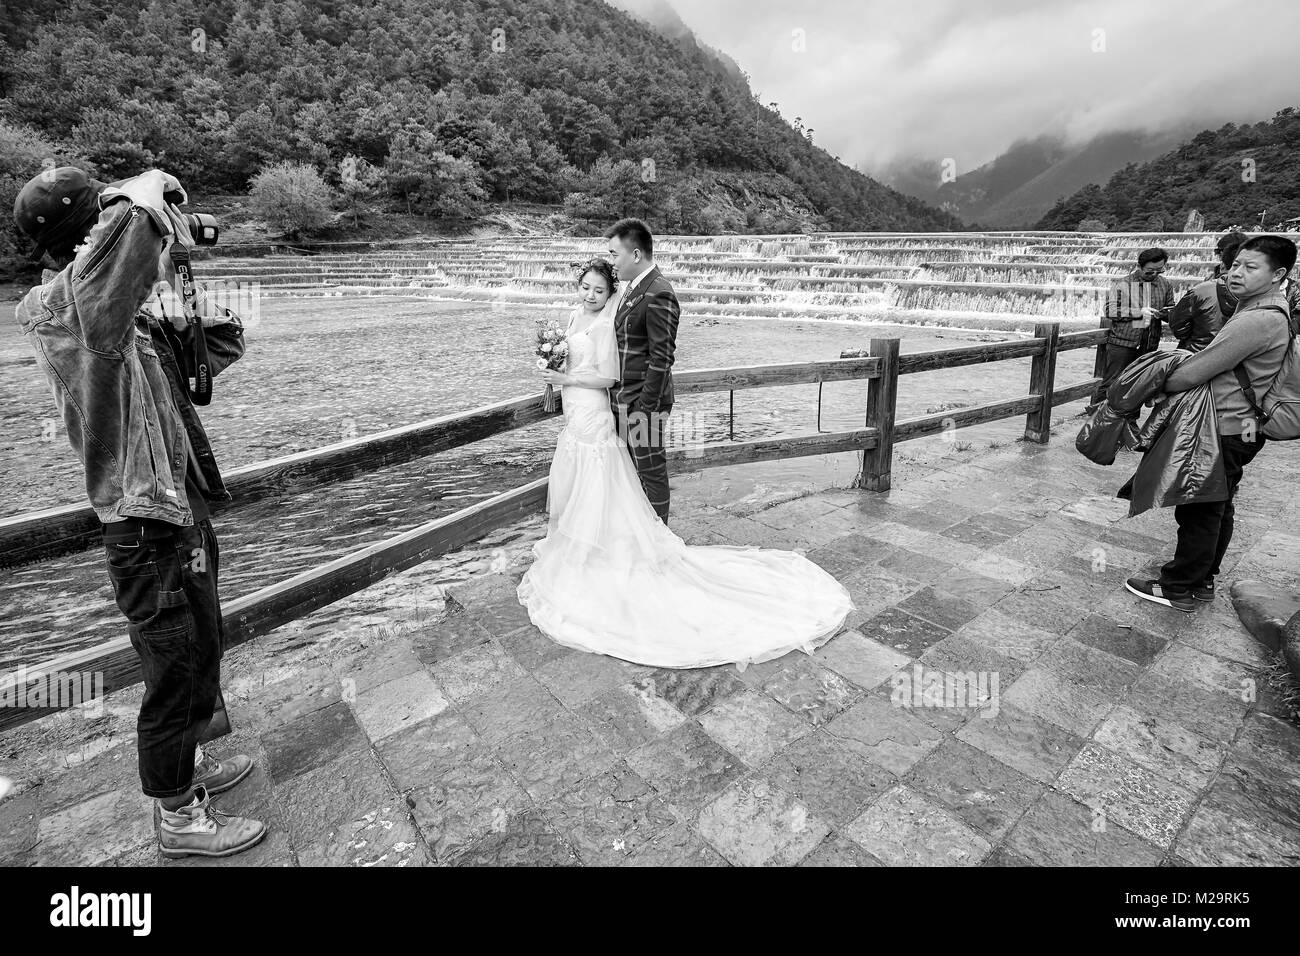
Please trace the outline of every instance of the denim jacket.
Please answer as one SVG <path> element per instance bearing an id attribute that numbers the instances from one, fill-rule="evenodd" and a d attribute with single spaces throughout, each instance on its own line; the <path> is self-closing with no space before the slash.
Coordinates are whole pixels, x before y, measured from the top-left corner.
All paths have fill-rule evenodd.
<path id="1" fill-rule="evenodd" d="M 109 523 L 133 517 L 157 519 L 182 526 L 194 522 L 186 491 L 187 468 L 207 501 L 230 500 L 207 437 L 189 398 L 185 377 L 162 329 L 149 321 L 141 309 L 157 282 L 164 234 L 148 209 L 120 199 L 103 209 L 86 245 L 72 263 L 43 284 L 30 290 L 16 308 L 16 316 L 50 383 L 71 444 L 83 464 L 87 496 L 100 522 Z M 204 329 L 213 376 L 244 354 L 243 327 L 236 321 Z M 182 346 L 193 345 L 194 326 L 178 334 Z"/>

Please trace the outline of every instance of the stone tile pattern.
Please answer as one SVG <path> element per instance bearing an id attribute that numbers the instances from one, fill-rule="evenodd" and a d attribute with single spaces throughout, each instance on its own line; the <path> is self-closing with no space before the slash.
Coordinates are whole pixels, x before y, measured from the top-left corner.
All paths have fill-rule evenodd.
<path id="1" fill-rule="evenodd" d="M 1283 580 L 1300 540 L 1298 503 L 1284 492 L 1300 451 L 1273 445 L 1252 464 L 1238 497 L 1237 531 L 1216 601 L 1190 616 L 1139 603 L 1121 588 L 1125 576 L 1155 569 L 1172 548 L 1174 526 L 1167 511 L 1128 520 L 1113 493 L 1124 469 L 1093 467 L 1061 440 L 1049 446 L 1022 445 L 934 467 L 885 494 L 830 490 L 754 509 L 686 501 L 674 529 L 692 543 L 763 543 L 799 548 L 846 583 L 859 607 L 839 636 L 819 650 L 741 669 L 660 670 L 561 648 L 532 627 L 513 595 L 521 566 L 481 576 L 446 591 L 446 611 L 418 629 L 332 659 L 293 662 L 255 644 L 237 649 L 227 661 L 227 696 L 237 734 L 219 743 L 255 757 L 257 773 L 217 802 L 224 811 L 262 816 L 272 832 L 258 849 L 229 860 L 169 865 L 1151 865 L 1292 864 L 1300 850 L 1300 817 L 1292 786 L 1300 774 L 1300 734 L 1264 688 L 1265 655 L 1244 638 L 1225 594 L 1234 575 Z M 134 746 L 128 731 L 108 750 L 83 741 L 60 767 L 0 803 L 0 864 L 157 865 L 145 800 L 136 789 Z M 93 740 L 95 722 L 60 716 L 41 722 Z M 125 727 L 135 708 L 129 692 L 103 719 Z M 922 685 L 937 674 L 937 698 L 926 698 Z"/>

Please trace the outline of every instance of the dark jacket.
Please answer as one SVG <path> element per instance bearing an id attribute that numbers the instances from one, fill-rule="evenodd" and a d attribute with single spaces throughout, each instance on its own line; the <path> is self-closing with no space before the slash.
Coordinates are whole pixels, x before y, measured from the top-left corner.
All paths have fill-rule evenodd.
<path id="1" fill-rule="evenodd" d="M 1118 451 L 1122 448 L 1132 448 L 1137 443 L 1136 432 L 1132 419 L 1116 412 L 1108 402 L 1102 402 L 1080 429 L 1076 437 L 1076 450 L 1094 463 L 1108 466 L 1114 463 Z"/>
<path id="2" fill-rule="evenodd" d="M 1174 306 L 1174 294 L 1172 284 L 1162 275 L 1148 282 L 1140 279 L 1140 270 L 1134 269 L 1128 276 L 1113 283 L 1103 304 L 1103 316 L 1110 320 L 1110 331 L 1107 340 L 1108 344 L 1147 351 L 1157 348 L 1161 333 L 1160 319 L 1156 318 L 1148 325 L 1134 327 L 1133 322 L 1142 318 L 1141 309 L 1147 307 L 1166 311 Z"/>
<path id="3" fill-rule="evenodd" d="M 1118 375 L 1107 391 L 1106 401 L 1119 414 L 1134 420 L 1140 415 L 1145 403 L 1163 392 L 1167 377 L 1189 357 L 1180 351 L 1168 350 L 1141 356 Z"/>
<path id="4" fill-rule="evenodd" d="M 1197 502 L 1218 501 L 1227 499 L 1227 487 L 1213 398 L 1208 383 L 1170 396 L 1158 404 L 1138 431 L 1136 448 L 1144 453 L 1135 473 L 1116 495 L 1130 501 L 1129 517 L 1156 507 L 1167 507 Z M 1162 394 L 1169 375 L 1191 355 L 1178 350 L 1155 352 L 1139 358 L 1116 379 L 1107 394 L 1107 402 L 1120 416 L 1137 416 L 1145 402 Z"/>
<path id="5" fill-rule="evenodd" d="M 1113 463 L 1120 448 L 1135 448 L 1138 440 L 1135 424 L 1146 401 L 1161 393 L 1166 376 L 1180 363 L 1172 352 L 1142 355 L 1120 374 L 1107 392 L 1105 399 L 1085 423 L 1076 437 L 1076 450 L 1095 463 L 1108 466 Z"/>
<path id="6" fill-rule="evenodd" d="M 16 309 L 17 318 L 48 379 L 72 446 L 83 464 L 87 496 L 100 521 L 107 523 L 134 517 L 158 519 L 182 526 L 194 522 L 184 483 L 188 468 L 207 501 L 229 500 L 208 439 L 189 398 L 184 374 L 164 332 L 140 310 L 159 278 L 159 259 L 164 247 L 163 233 L 149 210 L 122 198 L 104 208 L 86 246 L 72 263 L 26 295 Z M 243 329 L 237 321 L 204 329 L 214 376 L 244 353 Z M 192 345 L 193 328 L 179 334 L 183 347 Z"/>
<path id="7" fill-rule="evenodd" d="M 1169 328 L 1178 341 L 1178 348 L 1195 353 L 1206 347 L 1222 327 L 1227 318 L 1232 315 L 1238 300 L 1227 288 L 1226 279 L 1220 279 L 1200 283 L 1187 292 L 1175 305 L 1169 316 Z"/>
<path id="8" fill-rule="evenodd" d="M 615 316 L 614 326 L 620 364 L 620 379 L 611 392 L 614 404 L 624 404 L 644 412 L 665 412 L 671 409 L 674 399 L 671 369 L 674 360 L 676 335 L 681 309 L 672 287 L 656 265 L 620 306 Z"/>

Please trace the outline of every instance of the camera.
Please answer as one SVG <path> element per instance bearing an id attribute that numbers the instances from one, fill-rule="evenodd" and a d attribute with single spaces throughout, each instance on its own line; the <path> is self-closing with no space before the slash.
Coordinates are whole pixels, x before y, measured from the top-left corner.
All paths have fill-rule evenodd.
<path id="1" fill-rule="evenodd" d="M 208 214 L 182 212 L 177 207 L 185 198 L 183 193 L 176 191 L 164 191 L 163 201 L 168 204 L 179 219 L 187 226 L 195 244 L 201 246 L 211 246 L 217 243 L 219 235 L 219 226 L 216 217 Z"/>
<path id="2" fill-rule="evenodd" d="M 219 227 L 217 219 L 213 215 L 197 213 L 178 213 L 179 217 L 188 227 L 191 235 L 196 245 L 205 246 L 216 245 L 219 235 Z"/>

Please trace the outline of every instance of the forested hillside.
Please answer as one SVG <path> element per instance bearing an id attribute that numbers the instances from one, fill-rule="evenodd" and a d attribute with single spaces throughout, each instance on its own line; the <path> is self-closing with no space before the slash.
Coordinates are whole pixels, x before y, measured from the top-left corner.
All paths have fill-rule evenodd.
<path id="1" fill-rule="evenodd" d="M 103 178 L 126 176 L 154 163 L 175 172 L 197 195 L 246 191 L 257 173 L 280 162 L 310 165 L 339 198 L 438 215 L 473 215 L 492 200 L 562 203 L 575 215 L 643 215 L 661 230 L 683 232 L 956 228 L 957 220 L 845 167 L 753 96 L 744 80 L 695 42 L 670 39 L 599 0 L 311 0 L 174 0 L 72 0 L 29 0 L 9 11 L 0 27 L 0 190 L 39 171 L 42 157 L 88 164 Z"/>
<path id="2" fill-rule="evenodd" d="M 1163 229 L 1181 229 L 1190 211 L 1196 209 L 1204 216 L 1206 229 L 1217 230 L 1233 225 L 1258 228 L 1262 213 L 1264 226 L 1270 228 L 1287 219 L 1300 216 L 1300 115 L 1293 107 L 1280 111 L 1271 121 L 1242 125 L 1228 124 L 1217 130 L 1204 130 L 1182 146 L 1146 163 L 1129 165 L 1114 174 L 1104 186 L 1087 186 L 1055 205 L 1034 227 L 1040 229 L 1076 229 L 1082 221 L 1114 230 L 1143 230 L 1159 220 Z"/>

